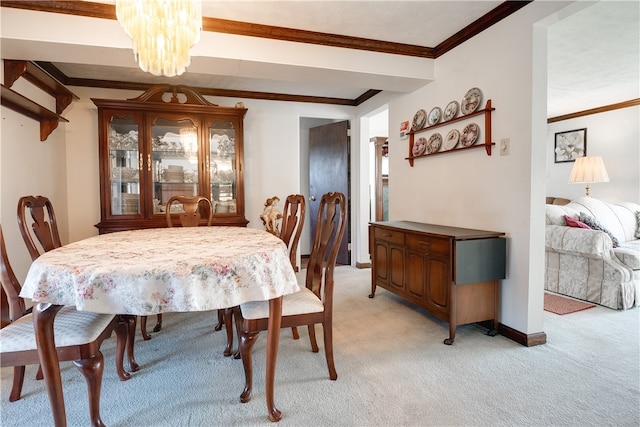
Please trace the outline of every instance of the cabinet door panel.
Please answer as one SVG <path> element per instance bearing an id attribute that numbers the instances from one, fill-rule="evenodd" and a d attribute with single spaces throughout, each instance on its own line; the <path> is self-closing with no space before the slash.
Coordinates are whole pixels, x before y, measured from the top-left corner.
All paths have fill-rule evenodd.
<path id="1" fill-rule="evenodd" d="M 425 258 L 423 253 L 407 251 L 407 294 L 412 297 L 422 302 L 425 295 L 425 287 L 427 276 L 425 265 Z"/>
<path id="2" fill-rule="evenodd" d="M 374 248 L 375 276 L 376 280 L 381 282 L 385 284 L 389 284 L 389 263 L 390 259 L 389 248 L 388 244 L 384 243 L 376 242 Z"/>
<path id="3" fill-rule="evenodd" d="M 389 246 L 390 258 L 390 285 L 395 288 L 402 291 L 404 294 L 405 284 L 404 270 L 405 254 L 405 250 L 401 247 L 391 245 Z"/>
<path id="4" fill-rule="evenodd" d="M 209 196 L 215 207 L 215 215 L 222 214 L 235 213 L 237 209 L 237 196 L 238 166 L 236 160 L 236 133 L 235 124 L 231 121 L 215 121 L 210 123 L 208 128 L 209 154 L 204 166 L 208 165 L 210 181 Z"/>
<path id="5" fill-rule="evenodd" d="M 108 160 L 106 181 L 108 198 L 106 209 L 109 217 L 114 216 L 139 216 L 143 213 L 141 201 L 141 190 L 140 185 L 143 169 L 140 144 L 142 140 L 141 115 L 110 111 L 105 111 L 103 118 L 108 123 L 106 139 L 107 155 Z"/>
<path id="6" fill-rule="evenodd" d="M 198 139 L 200 122 L 198 117 L 192 117 L 181 115 L 160 114 L 150 117 L 151 125 L 151 150 L 150 163 L 147 168 L 153 183 L 151 215 L 165 215 L 165 205 L 171 197 L 180 195 L 187 196 L 194 196 L 199 194 L 198 153 Z"/>
<path id="7" fill-rule="evenodd" d="M 428 274 L 427 287 L 427 302 L 436 307 L 443 309 L 448 309 L 450 298 L 450 279 L 450 269 L 449 262 L 446 260 L 435 258 L 428 258 L 427 263 Z"/>

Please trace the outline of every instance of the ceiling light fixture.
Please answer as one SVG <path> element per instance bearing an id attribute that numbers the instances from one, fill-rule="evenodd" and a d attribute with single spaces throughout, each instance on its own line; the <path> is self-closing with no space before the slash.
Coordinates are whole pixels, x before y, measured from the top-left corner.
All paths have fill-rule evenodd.
<path id="1" fill-rule="evenodd" d="M 200 0 L 116 0 L 116 16 L 127 34 L 133 41 L 133 49 L 136 60 L 142 70 L 154 75 L 171 77 L 183 74 L 185 70 L 190 64 L 190 50 L 199 40 L 202 27 L 202 5 Z"/>

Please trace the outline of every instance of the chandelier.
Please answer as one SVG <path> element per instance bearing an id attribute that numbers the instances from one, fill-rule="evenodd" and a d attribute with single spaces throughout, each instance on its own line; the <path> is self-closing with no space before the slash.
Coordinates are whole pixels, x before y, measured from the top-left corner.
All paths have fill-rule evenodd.
<path id="1" fill-rule="evenodd" d="M 116 16 L 127 34 L 133 41 L 133 51 L 140 68 L 144 71 L 157 76 L 165 76 L 170 77 L 182 74 L 190 63 L 190 56 L 189 51 L 199 40 L 202 27 L 202 5 L 200 0 L 116 0 Z"/>

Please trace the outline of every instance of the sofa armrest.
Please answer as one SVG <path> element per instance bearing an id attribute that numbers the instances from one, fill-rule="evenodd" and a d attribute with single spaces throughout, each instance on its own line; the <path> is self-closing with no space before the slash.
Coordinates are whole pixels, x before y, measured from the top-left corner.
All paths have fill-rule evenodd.
<path id="1" fill-rule="evenodd" d="M 545 245 L 547 250 L 551 250 L 556 252 L 582 254 L 601 257 L 606 254 L 611 254 L 613 247 L 612 239 L 604 232 L 597 230 L 554 225 L 547 225 L 545 232 Z"/>

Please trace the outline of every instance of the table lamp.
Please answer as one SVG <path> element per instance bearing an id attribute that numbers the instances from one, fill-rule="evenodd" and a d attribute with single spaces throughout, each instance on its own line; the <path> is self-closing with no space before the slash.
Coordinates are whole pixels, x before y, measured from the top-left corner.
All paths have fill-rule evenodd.
<path id="1" fill-rule="evenodd" d="M 590 196 L 590 183 L 609 182 L 609 177 L 602 159 L 600 156 L 584 156 L 576 159 L 569 178 L 569 183 L 586 183 L 586 196 Z"/>

